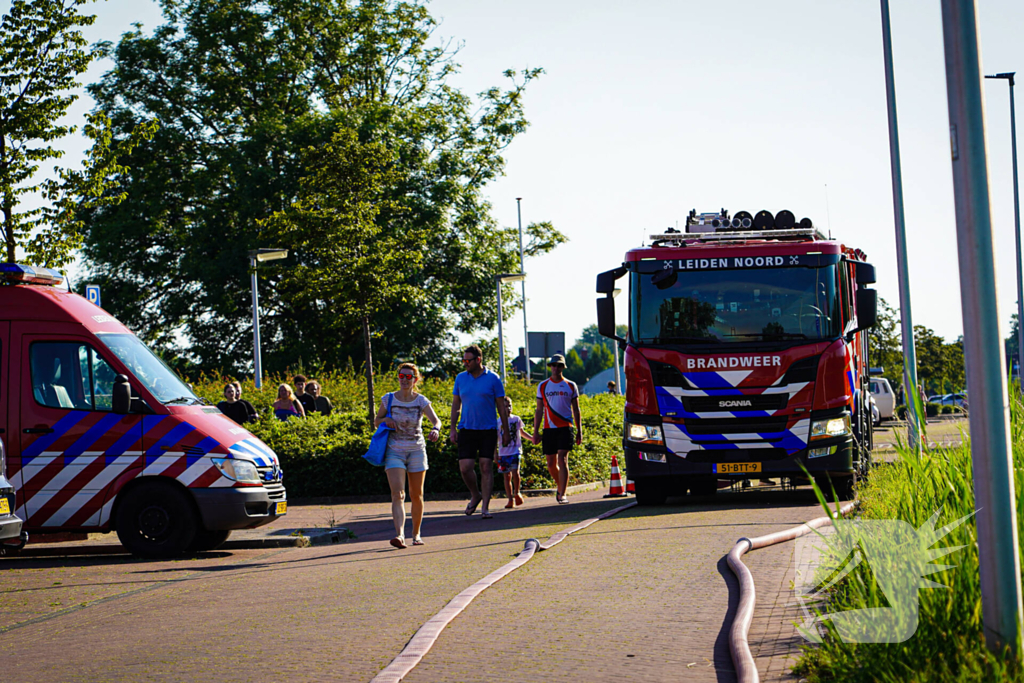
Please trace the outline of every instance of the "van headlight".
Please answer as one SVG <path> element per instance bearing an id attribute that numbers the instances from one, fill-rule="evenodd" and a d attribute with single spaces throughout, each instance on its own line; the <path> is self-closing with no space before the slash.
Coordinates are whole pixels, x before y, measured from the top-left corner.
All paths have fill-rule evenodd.
<path id="1" fill-rule="evenodd" d="M 852 433 L 851 424 L 851 419 L 849 415 L 845 415 L 838 417 L 813 421 L 811 425 L 810 436 L 811 440 L 845 436 Z"/>
<path id="2" fill-rule="evenodd" d="M 261 484 L 258 471 L 255 464 L 251 461 L 228 458 L 212 458 L 211 460 L 224 476 L 237 482 L 244 483 Z"/>
<path id="3" fill-rule="evenodd" d="M 629 423 L 627 430 L 627 437 L 629 441 L 640 443 L 654 444 L 663 445 L 662 427 L 655 425 L 650 425 Z"/>

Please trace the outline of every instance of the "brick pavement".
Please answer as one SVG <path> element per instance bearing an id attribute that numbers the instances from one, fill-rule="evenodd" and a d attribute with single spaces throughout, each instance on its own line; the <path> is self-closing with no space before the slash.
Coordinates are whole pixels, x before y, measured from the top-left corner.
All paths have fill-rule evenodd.
<path id="1" fill-rule="evenodd" d="M 216 553 L 174 562 L 138 562 L 119 557 L 4 560 L 0 604 L 7 625 L 83 603 L 86 607 L 4 633 L 5 673 L 15 681 L 247 681 L 259 678 L 295 681 L 367 681 L 402 649 L 415 630 L 457 593 L 515 555 L 527 537 L 543 538 L 580 520 L 622 504 L 593 493 L 574 497 L 571 506 L 557 506 L 549 499 L 533 499 L 522 510 L 501 511 L 489 522 L 461 515 L 462 501 L 428 502 L 424 533 L 429 545 L 397 552 L 385 544 L 392 534 L 387 503 L 324 507 L 323 515 L 356 530 L 360 537 L 350 544 L 317 548 Z M 471 681 L 492 678 L 587 680 L 732 680 L 724 629 L 736 601 L 736 585 L 722 558 L 738 537 L 780 530 L 819 514 L 812 500 L 774 493 L 733 496 L 713 504 L 631 510 L 570 537 L 488 591 L 455 620 L 409 681 Z M 747 555 L 762 598 L 785 581 L 788 560 L 766 548 Z M 776 649 L 785 629 L 771 630 L 774 612 L 768 611 L 764 629 Z M 768 649 L 760 656 L 770 674 L 779 665 Z"/>

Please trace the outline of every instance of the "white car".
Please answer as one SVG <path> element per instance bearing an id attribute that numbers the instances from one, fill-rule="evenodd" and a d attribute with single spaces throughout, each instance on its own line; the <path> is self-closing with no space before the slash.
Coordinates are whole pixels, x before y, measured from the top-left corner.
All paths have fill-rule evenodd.
<path id="1" fill-rule="evenodd" d="M 889 381 L 883 377 L 874 377 L 870 379 L 870 391 L 878 410 L 880 420 L 893 419 L 896 405 L 895 395 Z"/>

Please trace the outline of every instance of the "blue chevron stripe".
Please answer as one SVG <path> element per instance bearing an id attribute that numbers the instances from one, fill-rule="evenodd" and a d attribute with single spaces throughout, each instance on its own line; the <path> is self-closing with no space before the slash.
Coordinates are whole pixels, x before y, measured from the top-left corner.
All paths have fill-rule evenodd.
<path id="1" fill-rule="evenodd" d="M 172 428 L 167 434 L 157 441 L 149 448 L 144 451 L 147 458 L 147 464 L 150 464 L 150 458 L 159 456 L 164 454 L 163 447 L 169 447 L 173 446 L 179 442 L 186 436 L 197 429 L 193 425 L 186 423 L 180 423 Z"/>
<path id="2" fill-rule="evenodd" d="M 104 436 L 116 425 L 122 420 L 123 416 L 118 414 L 109 414 L 102 418 L 73 444 L 69 448 L 64 451 L 64 457 L 65 465 L 69 465 L 73 463 L 74 459 L 86 451 L 97 441 Z"/>
<path id="3" fill-rule="evenodd" d="M 88 411 L 71 411 L 55 423 L 52 428 L 53 432 L 41 436 L 24 449 L 21 456 L 23 465 L 28 464 L 34 458 L 38 456 L 68 432 L 73 427 L 88 415 Z"/>

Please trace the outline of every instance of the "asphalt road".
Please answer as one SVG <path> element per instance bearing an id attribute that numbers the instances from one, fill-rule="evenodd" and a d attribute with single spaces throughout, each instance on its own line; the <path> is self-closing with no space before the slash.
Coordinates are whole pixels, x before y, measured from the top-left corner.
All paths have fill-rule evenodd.
<path id="1" fill-rule="evenodd" d="M 574 496 L 570 505 L 558 506 L 550 499 L 529 499 L 524 509 L 498 510 L 493 521 L 462 515 L 463 501 L 428 502 L 424 533 L 427 545 L 398 551 L 386 544 L 393 533 L 386 503 L 295 508 L 298 519 L 318 518 L 350 528 L 358 538 L 341 546 L 209 553 L 175 561 L 139 561 L 123 556 L 0 559 L 0 632 L 4 679 L 16 681 L 367 681 L 396 656 L 419 627 L 455 595 L 514 556 L 528 537 L 541 538 L 623 503 L 593 493 Z M 733 681 L 725 637 L 739 590 L 723 558 L 738 538 L 774 532 L 823 514 L 807 490 L 722 493 L 716 499 L 676 499 L 655 509 L 634 508 L 572 536 L 481 595 L 451 624 L 408 681 L 555 680 Z M 785 668 L 801 642 L 791 624 L 798 618 L 789 603 L 792 544 L 754 551 L 746 557 L 758 586 L 758 608 L 751 634 L 752 648 L 765 680 L 786 680 Z"/>

